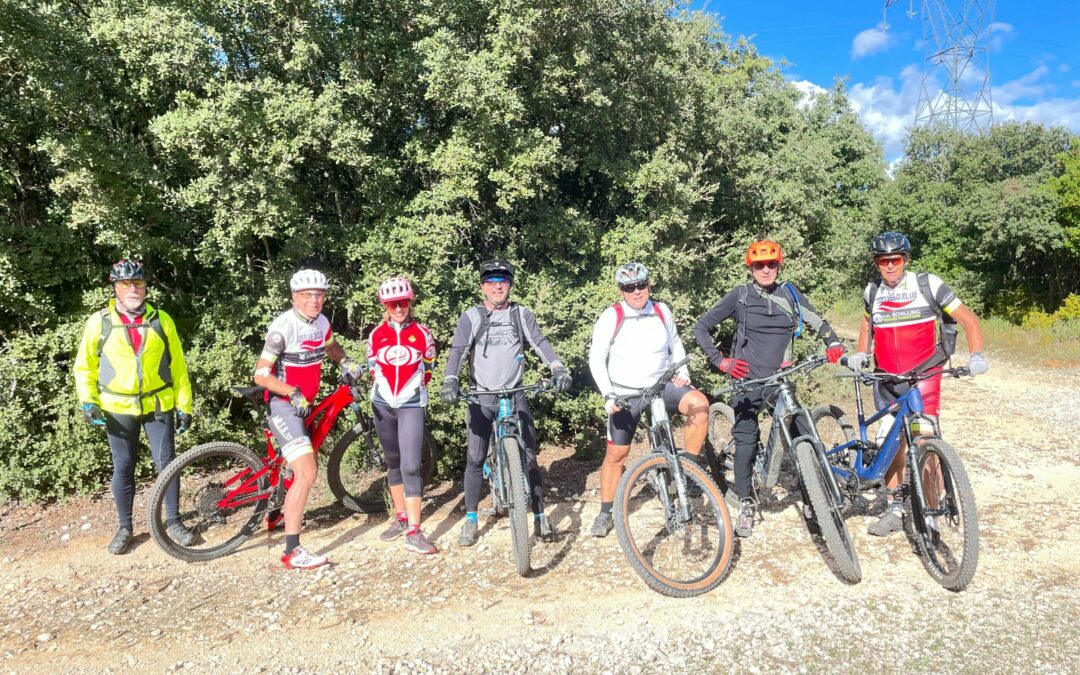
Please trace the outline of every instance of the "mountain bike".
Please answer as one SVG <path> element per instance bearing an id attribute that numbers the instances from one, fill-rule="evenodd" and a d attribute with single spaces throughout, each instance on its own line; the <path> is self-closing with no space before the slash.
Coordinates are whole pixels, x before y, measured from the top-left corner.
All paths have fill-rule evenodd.
<path id="1" fill-rule="evenodd" d="M 529 530 L 531 494 L 524 451 L 524 443 L 514 402 L 514 395 L 522 391 L 527 395 L 549 391 L 552 387 L 551 380 L 542 380 L 535 384 L 499 390 L 460 389 L 460 398 L 471 404 L 482 405 L 480 396 L 495 396 L 498 401 L 498 413 L 492 424 L 493 430 L 483 471 L 489 482 L 493 512 L 497 515 L 510 515 L 510 527 L 517 572 L 520 576 L 526 576 L 531 568 L 531 553 L 532 539 Z"/>
<path id="2" fill-rule="evenodd" d="M 614 525 L 622 551 L 633 568 L 649 587 L 665 595 L 676 597 L 693 597 L 711 590 L 723 579 L 730 563 L 733 547 L 733 530 L 728 508 L 718 487 L 698 461 L 676 448 L 670 421 L 662 396 L 665 385 L 690 358 L 671 365 L 653 386 L 614 399 L 619 408 L 627 408 L 638 399 L 648 420 L 648 436 L 651 452 L 636 461 L 625 471 L 617 487 L 614 506 Z"/>
<path id="3" fill-rule="evenodd" d="M 959 455 L 941 436 L 936 422 L 923 414 L 924 403 L 916 383 L 940 374 L 958 378 L 971 373 L 966 367 L 957 367 L 898 375 L 857 371 L 836 376 L 854 379 L 858 426 L 857 436 L 844 411 L 836 406 L 820 406 L 813 411 L 813 419 L 826 443 L 825 453 L 831 470 L 841 488 L 853 497 L 865 490 L 877 488 L 884 484 L 884 475 L 898 451 L 907 452 L 907 473 L 898 493 L 905 506 L 905 528 L 913 538 L 925 569 L 942 586 L 953 591 L 962 591 L 974 577 L 978 559 L 978 524 L 973 490 Z M 910 387 L 892 403 L 873 413 L 868 419 L 865 415 L 861 387 L 876 382 L 902 383 Z M 889 415 L 894 417 L 881 445 L 868 439 L 868 427 Z"/>
<path id="4" fill-rule="evenodd" d="M 156 480 L 150 496 L 148 520 L 153 538 L 167 554 L 188 562 L 207 561 L 226 555 L 237 548 L 260 527 L 268 513 L 280 510 L 293 478 L 269 428 L 266 414 L 265 389 L 261 387 L 232 387 L 233 391 L 247 399 L 263 419 L 263 434 L 266 440 L 265 456 L 259 457 L 240 443 L 217 441 L 199 445 L 189 450 L 169 464 Z M 335 390 L 316 404 L 304 422 L 317 456 L 329 438 L 336 437 L 328 458 L 326 471 L 329 487 L 336 500 L 352 511 L 377 514 L 387 509 L 386 466 L 370 414 L 359 404 L 365 399 L 356 385 L 342 381 Z M 190 545 L 181 545 L 168 535 L 164 500 L 166 491 L 174 482 L 179 482 L 180 502 L 180 521 L 196 538 Z M 431 435 L 425 434 L 421 472 L 426 485 L 434 472 L 436 447 Z M 342 416 L 347 409 L 353 414 Z"/>
<path id="5" fill-rule="evenodd" d="M 842 513 L 845 506 L 845 497 L 833 475 L 824 446 L 816 431 L 811 412 L 798 402 L 793 376 L 807 374 L 827 362 L 826 356 L 817 355 L 765 378 L 737 381 L 712 393 L 714 397 L 743 394 L 753 389 L 762 389 L 766 408 L 771 408 L 771 421 L 767 442 L 759 445 L 752 471 L 752 497 L 757 503 L 778 481 L 782 459 L 786 450 L 799 483 L 803 504 L 810 507 L 807 518 L 813 516 L 830 555 L 841 577 L 850 582 L 858 582 L 862 577 L 861 567 Z M 710 406 L 709 433 L 710 444 L 717 451 L 720 465 L 733 473 L 735 443 L 729 432 L 734 420 L 733 408 L 718 401 Z"/>

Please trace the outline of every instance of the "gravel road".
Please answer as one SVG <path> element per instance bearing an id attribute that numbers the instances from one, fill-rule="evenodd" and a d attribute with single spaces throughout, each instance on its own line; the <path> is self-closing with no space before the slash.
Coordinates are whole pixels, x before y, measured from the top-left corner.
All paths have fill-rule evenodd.
<path id="1" fill-rule="evenodd" d="M 598 509 L 597 462 L 577 462 L 565 448 L 543 450 L 549 508 L 563 536 L 556 544 L 537 545 L 532 576 L 515 576 L 506 519 L 483 521 L 480 543 L 470 550 L 455 546 L 461 511 L 461 480 L 442 482 L 425 503 L 426 528 L 443 552 L 423 558 L 377 540 L 383 519 L 349 514 L 321 497 L 305 526 L 305 545 L 330 554 L 336 565 L 308 573 L 284 571 L 276 561 L 283 536 L 258 533 L 236 554 L 206 564 L 185 564 L 165 556 L 143 532 L 131 553 L 114 558 L 103 551 L 114 529 L 110 500 L 86 498 L 45 509 L 10 505 L 0 508 L 0 553 L 5 570 L 0 618 L 0 669 L 15 671 L 428 672 L 815 672 L 820 671 L 1077 672 L 1080 661 L 1080 511 L 1073 487 L 1080 483 L 1080 370 L 1038 370 L 997 361 L 988 376 L 945 384 L 944 434 L 961 453 L 975 488 L 981 535 L 980 566 L 972 586 L 960 594 L 943 590 L 926 574 L 905 535 L 876 540 L 865 533 L 881 505 L 848 518 L 863 569 L 863 582 L 847 586 L 832 572 L 800 517 L 797 503 L 778 492 L 751 539 L 737 546 L 732 572 L 724 583 L 708 595 L 688 600 L 668 599 L 647 589 L 626 564 L 614 535 L 599 540 L 583 535 Z"/>

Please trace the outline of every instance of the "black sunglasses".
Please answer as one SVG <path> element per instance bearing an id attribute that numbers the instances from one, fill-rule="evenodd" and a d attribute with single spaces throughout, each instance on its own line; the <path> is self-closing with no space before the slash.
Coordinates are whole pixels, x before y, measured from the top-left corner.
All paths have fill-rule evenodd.
<path id="1" fill-rule="evenodd" d="M 644 290 L 649 287 L 649 281 L 642 281 L 632 284 L 620 284 L 619 287 L 622 292 L 630 293 L 632 292 Z"/>

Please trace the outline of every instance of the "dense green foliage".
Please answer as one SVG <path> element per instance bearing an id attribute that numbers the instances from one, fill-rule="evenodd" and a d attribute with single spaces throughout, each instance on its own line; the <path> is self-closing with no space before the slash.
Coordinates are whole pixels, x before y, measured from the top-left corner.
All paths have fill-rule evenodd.
<path id="1" fill-rule="evenodd" d="M 910 137 L 905 157 L 893 180 L 883 191 L 880 204 L 882 225 L 910 234 L 920 266 L 933 271 L 956 287 L 962 299 L 978 310 L 1019 320 L 1031 306 L 1053 310 L 1080 285 L 1080 230 L 1067 219 L 1080 201 L 1075 140 L 1065 129 L 1051 129 L 1031 124 L 1004 124 L 993 127 L 985 136 L 966 136 L 950 130 L 919 130 Z"/>
<path id="2" fill-rule="evenodd" d="M 713 21 L 665 0 L 550 0 L 527 2 L 504 0 L 261 0 L 239 3 L 216 0 L 89 0 L 52 3 L 10 0 L 0 4 L 0 449 L 0 494 L 25 498 L 60 495 L 100 485 L 110 465 L 104 440 L 80 424 L 68 367 L 82 321 L 107 299 L 103 271 L 120 255 L 141 255 L 155 274 L 150 299 L 177 318 L 196 388 L 197 426 L 182 442 L 254 438 L 254 423 L 227 388 L 248 381 L 265 325 L 287 305 L 285 280 L 299 266 L 317 266 L 334 280 L 326 312 L 354 354 L 380 313 L 374 297 L 378 281 L 392 273 L 407 274 L 419 289 L 417 313 L 445 346 L 460 312 L 479 297 L 474 265 L 495 254 L 508 255 L 522 270 L 513 294 L 532 309 L 575 376 L 579 395 L 540 404 L 543 431 L 586 448 L 601 449 L 600 406 L 584 363 L 592 322 L 615 295 L 610 277 L 617 263 L 640 258 L 656 271 L 657 294 L 672 305 L 686 341 L 692 320 L 746 274 L 740 258 L 753 237 L 775 237 L 789 253 L 784 273 L 823 305 L 865 280 L 865 245 L 880 220 L 934 243 L 940 258 L 926 257 L 980 301 L 1006 290 L 1042 300 L 1033 269 L 1054 246 L 1038 239 L 1051 223 L 1070 222 L 1075 257 L 1076 154 L 1055 158 L 1070 143 L 1063 131 L 1039 129 L 1014 134 L 936 177 L 943 190 L 994 183 L 982 202 L 992 217 L 967 209 L 919 214 L 921 172 L 941 155 L 962 155 L 975 140 L 913 138 L 911 156 L 890 188 L 879 147 L 860 125 L 839 85 L 809 104 L 749 42 L 727 38 Z M 967 263 L 958 244 L 935 245 L 962 218 L 976 221 L 957 235 L 992 238 L 986 258 L 1005 267 L 989 281 Z M 430 416 L 452 464 L 461 458 L 461 411 L 434 404 Z M 1011 237 L 1023 235 L 1032 253 L 1011 267 L 1005 257 Z M 964 175 L 997 159 L 1012 161 L 1002 175 Z M 1040 213 L 1016 225 L 1009 213 Z M 1040 191 L 1038 182 L 1072 175 Z M 698 362 L 695 377 L 712 378 Z"/>

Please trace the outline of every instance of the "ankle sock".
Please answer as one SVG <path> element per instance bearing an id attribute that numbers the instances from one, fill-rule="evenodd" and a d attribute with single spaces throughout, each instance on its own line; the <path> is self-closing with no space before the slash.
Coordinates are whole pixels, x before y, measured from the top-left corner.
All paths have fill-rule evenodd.
<path id="1" fill-rule="evenodd" d="M 285 539 L 285 555 L 291 554 L 293 550 L 299 546 L 300 538 L 300 534 L 286 534 Z"/>
<path id="2" fill-rule="evenodd" d="M 397 512 L 396 517 L 399 522 L 406 522 L 408 521 L 406 512 Z"/>
<path id="3" fill-rule="evenodd" d="M 475 523 L 479 522 L 478 521 L 478 515 L 476 511 L 466 512 L 466 518 L 470 520 Z"/>
<path id="4" fill-rule="evenodd" d="M 606 502 L 601 502 L 600 509 L 601 513 L 606 513 L 611 514 L 613 507 L 613 501 Z"/>

